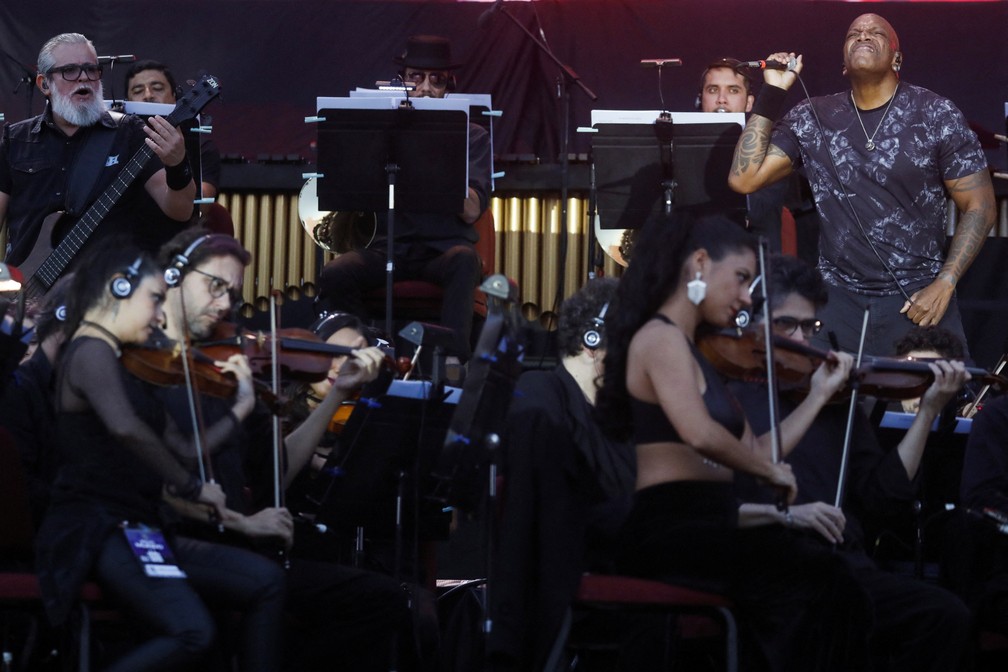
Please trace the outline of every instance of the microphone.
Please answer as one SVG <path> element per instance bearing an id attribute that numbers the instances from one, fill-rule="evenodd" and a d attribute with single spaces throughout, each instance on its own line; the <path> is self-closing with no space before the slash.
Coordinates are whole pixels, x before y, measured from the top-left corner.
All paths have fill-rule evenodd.
<path id="1" fill-rule="evenodd" d="M 481 29 L 485 27 L 489 24 L 493 17 L 501 8 L 502 4 L 502 0 L 495 0 L 492 6 L 480 15 L 477 20 L 477 28 Z"/>
<path id="2" fill-rule="evenodd" d="M 99 64 L 116 63 L 116 62 L 127 63 L 136 62 L 136 56 L 131 54 L 121 55 L 98 56 L 97 60 Z"/>
<path id="3" fill-rule="evenodd" d="M 762 70 L 766 69 L 788 71 L 793 71 L 797 66 L 797 60 L 792 57 L 786 65 L 774 60 L 761 60 L 740 62 L 735 69 L 745 68 Z"/>
<path id="4" fill-rule="evenodd" d="M 674 66 L 681 66 L 683 61 L 679 58 L 661 58 L 657 59 L 644 59 L 640 60 L 640 65 L 643 67 L 653 67 Z"/>

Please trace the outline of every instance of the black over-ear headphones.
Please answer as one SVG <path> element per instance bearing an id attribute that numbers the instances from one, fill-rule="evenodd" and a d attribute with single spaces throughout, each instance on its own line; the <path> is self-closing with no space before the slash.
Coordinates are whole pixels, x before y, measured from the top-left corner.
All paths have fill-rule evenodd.
<path id="1" fill-rule="evenodd" d="M 200 237 L 193 241 L 185 251 L 175 256 L 169 266 L 164 272 L 164 280 L 169 287 L 175 287 L 180 284 L 184 274 L 184 269 L 190 264 L 190 258 L 193 253 L 203 242 L 212 237 L 213 234 L 209 234 Z"/>
<path id="2" fill-rule="evenodd" d="M 139 275 L 142 262 L 142 257 L 137 257 L 135 261 L 128 267 L 121 272 L 113 276 L 110 282 L 109 289 L 112 295 L 117 299 L 126 299 L 130 297 L 135 289 L 135 282 Z"/>
<path id="3" fill-rule="evenodd" d="M 584 347 L 590 350 L 595 350 L 600 348 L 604 345 L 605 316 L 610 302 L 606 302 L 602 306 L 598 315 L 592 318 L 592 325 L 583 334 L 582 340 Z"/>

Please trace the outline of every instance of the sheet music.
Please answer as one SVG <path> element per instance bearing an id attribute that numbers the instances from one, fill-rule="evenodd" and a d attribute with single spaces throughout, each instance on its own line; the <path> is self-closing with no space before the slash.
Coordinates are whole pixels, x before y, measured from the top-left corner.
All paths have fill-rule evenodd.
<path id="1" fill-rule="evenodd" d="M 159 115 L 166 118 L 173 113 L 176 107 L 174 104 L 137 101 L 130 101 L 118 99 L 112 100 L 104 100 L 103 103 L 106 109 L 111 109 L 113 105 L 118 106 L 124 112 L 128 114 L 133 114 L 144 117 L 148 117 Z M 201 124 L 200 115 L 196 115 L 197 124 Z"/>
<path id="2" fill-rule="evenodd" d="M 316 100 L 316 114 L 325 109 L 368 109 L 383 110 L 398 109 L 404 97 L 397 92 L 379 92 L 386 95 L 378 96 L 369 96 L 331 97 L 319 96 Z M 453 99 L 445 98 L 440 99 L 421 97 L 409 99 L 414 109 L 421 110 L 451 110 L 464 112 L 466 116 L 467 139 L 470 107 L 468 98 L 459 97 Z M 469 161 L 469 149 L 467 140 L 466 145 L 466 189 L 463 198 L 468 195 Z"/>
<path id="3" fill-rule="evenodd" d="M 653 124 L 663 112 L 658 110 L 591 110 L 591 125 L 595 126 L 599 124 Z M 688 112 L 670 112 L 672 124 L 702 124 L 725 123 L 737 123 L 744 128 L 746 122 L 744 113 Z"/>
<path id="4" fill-rule="evenodd" d="M 386 95 L 378 96 L 332 97 L 317 97 L 316 112 L 326 109 L 397 109 L 404 97 L 396 92 L 379 92 Z M 409 99 L 415 109 L 428 110 L 453 110 L 465 112 L 467 121 L 469 117 L 469 105 L 468 100 L 460 98 L 445 98 L 439 99 L 422 97 Z"/>

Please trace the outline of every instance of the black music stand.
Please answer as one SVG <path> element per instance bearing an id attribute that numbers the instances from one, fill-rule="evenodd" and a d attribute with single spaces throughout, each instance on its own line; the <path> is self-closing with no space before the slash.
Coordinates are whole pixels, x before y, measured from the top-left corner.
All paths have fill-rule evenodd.
<path id="1" fill-rule="evenodd" d="M 678 208 L 705 206 L 716 207 L 744 221 L 746 201 L 744 196 L 731 190 L 727 182 L 735 146 L 742 129 L 734 122 L 708 123 L 674 123 L 669 119 L 657 119 L 652 123 L 597 123 L 592 138 L 592 154 L 595 173 L 596 201 L 602 229 L 639 229 L 648 219 Z"/>
<path id="2" fill-rule="evenodd" d="M 413 212 L 456 214 L 462 211 L 467 187 L 468 123 L 465 111 L 445 109 L 417 109 L 406 101 L 395 109 L 360 109 L 356 107 L 320 109 L 318 133 L 318 172 L 322 175 L 317 182 L 319 209 L 325 211 L 387 211 L 387 264 L 385 332 L 392 335 L 392 302 L 394 267 L 394 213 L 397 208 Z M 375 106 L 388 105 L 390 99 L 374 99 Z M 357 106 L 362 105 L 358 99 L 346 98 L 332 101 L 356 101 Z M 409 208 L 399 208 L 399 203 L 407 203 Z"/>
<path id="3" fill-rule="evenodd" d="M 483 635 L 488 636 L 492 629 L 490 614 L 493 578 L 491 570 L 496 549 L 497 481 L 497 457 L 502 435 L 506 428 L 506 417 L 517 380 L 522 371 L 521 363 L 525 350 L 524 320 L 518 310 L 519 294 L 517 286 L 500 273 L 487 279 L 480 287 L 489 298 L 489 312 L 472 357 L 461 397 L 444 441 L 444 447 L 433 473 L 437 483 L 433 498 L 466 512 L 475 511 L 482 503 L 486 535 L 486 570 Z"/>
<path id="4" fill-rule="evenodd" d="M 427 382 L 395 381 L 387 391 L 372 398 L 362 397 L 348 419 L 340 435 L 340 445 L 327 462 L 323 472 L 334 475 L 325 492 L 318 496 L 319 508 L 315 522 L 344 536 L 352 536 L 359 527 L 367 530 L 370 537 L 395 540 L 395 577 L 399 579 L 403 538 L 407 529 L 403 511 L 413 514 L 414 527 L 427 539 L 446 535 L 447 526 L 442 507 L 427 498 L 436 485 L 429 475 L 440 451 L 455 407 L 455 397 Z M 408 500 L 407 492 L 413 492 L 416 496 Z"/>
<path id="5" fill-rule="evenodd" d="M 919 491 L 914 501 L 892 507 L 884 512 L 865 512 L 862 522 L 867 540 L 874 550 L 873 558 L 888 569 L 914 575 L 917 579 L 934 578 L 942 558 L 950 522 L 954 517 L 953 511 L 960 508 L 959 487 L 966 447 L 972 420 L 955 416 L 956 401 L 952 401 L 933 423 L 923 454 L 916 479 L 919 484 Z M 915 414 L 902 412 L 898 402 L 876 401 L 869 418 L 881 446 L 887 452 L 896 449 L 915 418 Z"/>

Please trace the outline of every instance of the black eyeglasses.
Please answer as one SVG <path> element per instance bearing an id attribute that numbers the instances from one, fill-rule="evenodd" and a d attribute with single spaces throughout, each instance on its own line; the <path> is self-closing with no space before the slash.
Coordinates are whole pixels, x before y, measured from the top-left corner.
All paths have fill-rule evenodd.
<path id="1" fill-rule="evenodd" d="M 205 272 L 198 269 L 191 269 L 195 272 L 208 278 L 208 291 L 211 297 L 215 299 L 220 298 L 227 294 L 232 304 L 236 305 L 242 302 L 242 297 L 241 290 L 232 286 L 225 280 L 219 277 Z"/>
<path id="2" fill-rule="evenodd" d="M 88 81 L 96 81 L 102 77 L 103 69 L 101 65 L 87 63 L 89 64 L 70 64 L 51 68 L 45 74 L 51 76 L 56 73 L 60 73 L 65 81 L 79 81 L 82 72 Z"/>
<path id="3" fill-rule="evenodd" d="M 772 322 L 775 327 L 788 336 L 793 335 L 800 327 L 805 337 L 809 338 L 819 333 L 822 327 L 822 322 L 817 319 L 810 319 L 800 320 L 796 318 L 788 316 L 782 316 L 773 318 Z"/>
<path id="4" fill-rule="evenodd" d="M 404 74 L 404 79 L 409 82 L 417 86 L 421 85 L 425 79 L 429 81 L 431 86 L 438 89 L 446 87 L 450 76 L 447 72 L 431 71 L 412 71 Z"/>

